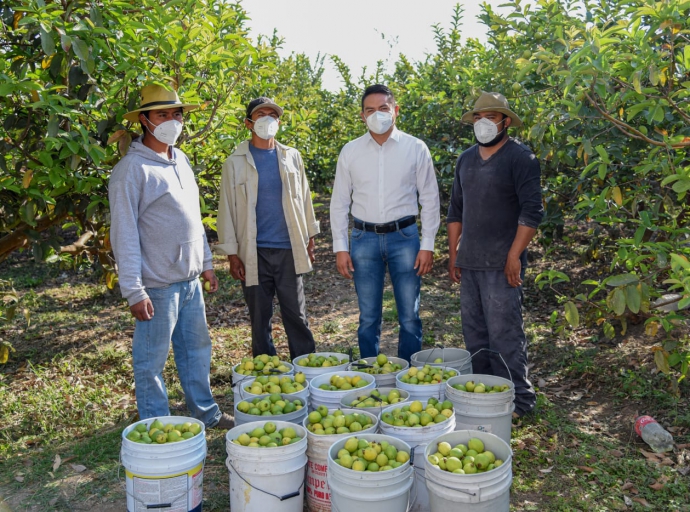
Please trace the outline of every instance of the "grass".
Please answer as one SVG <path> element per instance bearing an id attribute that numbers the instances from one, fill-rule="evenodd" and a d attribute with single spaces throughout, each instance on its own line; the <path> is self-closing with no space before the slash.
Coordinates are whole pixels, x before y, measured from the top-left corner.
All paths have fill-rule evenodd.
<path id="1" fill-rule="evenodd" d="M 124 301 L 86 274 L 33 263 L 30 259 L 17 258 L 0 265 L 0 273 L 13 282 L 32 318 L 29 326 L 21 315 L 0 328 L 0 338 L 10 342 L 18 350 L 0 370 L 0 497 L 15 511 L 65 511 L 91 509 L 106 512 L 124 509 L 123 475 L 118 462 L 121 430 L 136 419 L 130 347 L 133 322 Z M 690 510 L 690 484 L 682 472 L 690 463 L 688 447 L 680 448 L 666 460 L 647 457 L 639 450 L 649 450 L 630 428 L 636 414 L 649 413 L 673 429 L 677 445 L 690 442 L 690 393 L 686 382 L 674 389 L 666 375 L 656 373 L 649 342 L 639 331 L 613 343 L 597 342 L 594 330 L 552 332 L 548 318 L 558 305 L 553 297 L 540 293 L 532 283 L 537 268 L 527 276 L 526 328 L 530 345 L 533 382 L 537 385 L 539 413 L 520 422 L 513 431 L 513 483 L 510 509 L 520 511 Z M 319 241 L 316 271 L 306 278 L 308 310 L 319 350 L 358 353 L 356 342 L 357 318 L 356 298 L 351 283 L 335 275 L 327 239 Z M 207 298 L 207 315 L 214 347 L 211 376 L 215 398 L 223 410 L 232 410 L 231 374 L 233 365 L 251 351 L 248 317 L 240 287 L 230 279 L 225 262 L 216 260 L 221 289 Z M 425 346 L 463 347 L 457 286 L 449 285 L 443 261 L 437 261 L 435 271 L 423 279 L 421 312 Z M 204 481 L 204 511 L 228 510 L 228 479 L 223 432 L 209 431 Z M 397 312 L 391 289 L 384 291 L 383 352 L 395 356 L 397 339 Z M 188 415 L 171 354 L 164 374 L 173 414 Z M 563 249 L 552 259 L 536 260 L 535 267 L 550 268 L 556 264 L 577 265 L 577 254 L 565 262 Z M 279 321 L 273 335 L 280 356 L 287 359 L 287 341 Z"/>

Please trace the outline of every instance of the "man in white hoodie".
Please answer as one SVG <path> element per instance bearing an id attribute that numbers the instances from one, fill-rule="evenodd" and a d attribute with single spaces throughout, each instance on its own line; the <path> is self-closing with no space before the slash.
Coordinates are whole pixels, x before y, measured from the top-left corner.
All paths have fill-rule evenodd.
<path id="1" fill-rule="evenodd" d="M 183 129 L 183 113 L 199 106 L 181 103 L 176 92 L 157 85 L 149 85 L 141 90 L 140 107 L 124 116 L 127 120 L 141 123 L 143 135 L 133 141 L 128 152 L 113 169 L 109 185 L 109 196 L 111 211 L 111 241 L 118 268 L 120 288 L 136 321 L 132 350 L 137 406 L 141 419 L 170 415 L 167 393 L 162 374 L 172 340 L 173 350 L 179 377 L 190 413 L 207 426 L 228 429 L 234 426 L 233 417 L 221 412 L 213 397 L 210 386 L 211 343 L 206 322 L 204 301 L 200 275 L 209 285 L 208 291 L 212 293 L 218 289 L 218 281 L 213 271 L 211 254 L 201 220 L 198 186 L 186 154 L 173 146 Z"/>

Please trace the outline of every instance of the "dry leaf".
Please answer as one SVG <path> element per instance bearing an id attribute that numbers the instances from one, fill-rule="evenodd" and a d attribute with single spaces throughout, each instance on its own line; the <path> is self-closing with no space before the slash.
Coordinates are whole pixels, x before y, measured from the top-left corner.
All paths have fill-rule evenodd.
<path id="1" fill-rule="evenodd" d="M 52 468 L 53 472 L 57 471 L 59 468 L 62 462 L 62 460 L 59 454 L 56 454 L 55 457 Z"/>
<path id="2" fill-rule="evenodd" d="M 594 406 L 599 405 L 598 402 L 594 401 L 590 401 L 585 403 L 587 404 L 585 405 Z"/>
<path id="3" fill-rule="evenodd" d="M 86 470 L 87 469 L 85 466 L 76 464 L 70 464 L 71 467 L 75 472 L 80 473 Z"/>
<path id="4" fill-rule="evenodd" d="M 634 487 L 634 485 L 632 482 L 628 481 L 626 481 L 624 485 L 620 489 L 624 491 L 630 489 Z"/>
<path id="5" fill-rule="evenodd" d="M 624 495 L 623 498 L 624 498 L 624 502 L 628 507 L 632 507 L 633 506 L 633 502 L 631 498 L 630 498 L 626 495 Z"/>
<path id="6" fill-rule="evenodd" d="M 649 487 L 656 491 L 658 491 L 662 490 L 665 486 L 663 483 L 657 482 L 656 483 L 649 485 Z"/>
<path id="7" fill-rule="evenodd" d="M 546 474 L 551 473 L 554 466 L 551 466 L 545 469 L 540 469 L 539 471 L 542 473 Z"/>
<path id="8" fill-rule="evenodd" d="M 637 497 L 632 500 L 646 507 L 651 507 L 651 505 L 643 498 Z"/>
<path id="9" fill-rule="evenodd" d="M 661 466 L 672 466 L 675 464 L 673 460 L 667 457 L 666 458 L 662 458 L 664 459 L 660 462 Z"/>
<path id="10" fill-rule="evenodd" d="M 542 378 L 539 378 L 538 383 L 538 387 L 542 388 L 547 386 L 547 385 L 546 381 Z"/>
<path id="11" fill-rule="evenodd" d="M 656 462 L 660 461 L 661 456 L 657 455 L 657 454 L 640 449 L 639 451 L 649 460 Z"/>
<path id="12" fill-rule="evenodd" d="M 624 456 L 624 454 L 623 452 L 619 450 L 613 449 L 608 452 L 611 456 L 619 458 Z"/>
<path id="13" fill-rule="evenodd" d="M 569 400 L 574 401 L 578 401 L 583 397 L 584 393 L 580 392 L 576 393 L 573 396 L 569 397 L 568 396 Z"/>
<path id="14" fill-rule="evenodd" d="M 59 498 L 56 497 L 56 498 L 51 499 L 49 502 L 50 505 L 53 506 L 56 504 Z"/>
<path id="15" fill-rule="evenodd" d="M 15 475 L 15 480 L 21 483 L 22 482 L 24 481 L 24 476 L 22 475 L 17 475 L 16 477 Z"/>
<path id="16" fill-rule="evenodd" d="M 585 471 L 591 473 L 595 471 L 595 469 L 587 466 L 577 466 L 577 468 L 583 471 Z"/>

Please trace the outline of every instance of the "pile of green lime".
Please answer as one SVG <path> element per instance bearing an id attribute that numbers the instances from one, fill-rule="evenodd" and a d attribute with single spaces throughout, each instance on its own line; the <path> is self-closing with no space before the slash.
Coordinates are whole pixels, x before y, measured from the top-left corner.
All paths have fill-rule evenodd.
<path id="1" fill-rule="evenodd" d="M 343 448 L 339 450 L 335 462 L 340 465 L 348 469 L 355 471 L 361 471 L 376 472 L 394 469 L 409 461 L 410 456 L 409 452 L 403 450 L 399 450 L 393 445 L 385 441 L 378 442 L 352 437 L 347 440 Z"/>
<path id="2" fill-rule="evenodd" d="M 295 427 L 288 427 L 278 430 L 276 424 L 268 421 L 263 426 L 254 428 L 252 431 L 241 434 L 231 442 L 242 446 L 262 448 L 269 448 L 290 445 L 303 439 L 298 436 Z"/>
<path id="3" fill-rule="evenodd" d="M 202 428 L 198 423 L 191 422 L 187 422 L 175 425 L 171 423 L 165 424 L 159 419 L 155 419 L 150 424 L 140 423 L 131 431 L 125 437 L 131 441 L 144 444 L 163 444 L 183 441 L 191 438 L 197 435 L 201 432 Z"/>
<path id="4" fill-rule="evenodd" d="M 446 381 L 450 378 L 458 375 L 457 371 L 428 365 L 426 365 L 421 369 L 416 367 L 412 367 L 400 377 L 400 381 L 407 384 L 418 385 L 426 385 L 439 384 Z"/>
<path id="5" fill-rule="evenodd" d="M 382 407 L 395 404 L 403 400 L 400 395 L 400 391 L 396 389 L 390 390 L 387 394 L 383 393 L 376 389 L 375 389 L 371 391 L 371 393 L 362 395 L 355 398 L 350 404 L 351 407 L 361 408 Z"/>
<path id="6" fill-rule="evenodd" d="M 433 454 L 429 455 L 428 460 L 433 466 L 445 471 L 458 474 L 470 474 L 483 473 L 497 468 L 503 464 L 503 460 L 497 459 L 491 451 L 485 449 L 484 442 L 476 438 L 471 438 L 467 444 L 458 444 L 453 447 L 446 441 L 437 444 L 437 451 Z"/>
<path id="7" fill-rule="evenodd" d="M 367 414 L 352 413 L 346 414 L 340 409 L 330 412 L 325 405 L 321 405 L 315 410 L 308 414 L 308 418 L 307 429 L 314 434 L 319 435 L 323 435 L 344 434 L 358 432 L 373 425 L 373 420 Z"/>
<path id="8" fill-rule="evenodd" d="M 299 360 L 294 363 L 298 366 L 314 368 L 322 368 L 338 366 L 345 364 L 349 362 L 348 356 L 344 355 L 341 358 L 334 355 L 330 355 L 315 353 L 313 353 Z"/>
<path id="9" fill-rule="evenodd" d="M 265 354 L 254 357 L 253 359 L 248 357 L 242 358 L 241 362 L 233 368 L 235 372 L 242 375 L 250 375 L 254 376 L 275 374 L 280 373 L 287 373 L 290 369 L 276 356 L 270 356 Z"/>
<path id="10" fill-rule="evenodd" d="M 250 401 L 242 401 L 237 404 L 237 410 L 246 414 L 260 416 L 274 416 L 288 414 L 303 408 L 304 404 L 300 399 L 291 400 L 283 398 L 281 394 L 275 393 L 267 397 L 257 397 Z"/>
<path id="11" fill-rule="evenodd" d="M 256 379 L 244 388 L 245 392 L 256 395 L 280 393 L 291 394 L 304 390 L 306 386 L 306 377 L 304 373 L 298 371 L 294 376 L 264 375 L 257 376 Z"/>
<path id="12" fill-rule="evenodd" d="M 398 427 L 410 427 L 417 428 L 426 426 L 431 424 L 444 422 L 454 415 L 453 407 L 452 403 L 448 400 L 441 402 L 434 398 L 430 398 L 425 408 L 421 401 L 414 401 L 399 408 L 384 412 L 381 416 L 381 421 L 387 424 Z"/>
<path id="13" fill-rule="evenodd" d="M 379 354 L 374 362 L 371 364 L 364 359 L 357 361 L 351 368 L 352 370 L 371 374 L 388 374 L 401 371 L 403 365 L 389 361 L 385 354 Z"/>
<path id="14" fill-rule="evenodd" d="M 464 385 L 459 383 L 451 386 L 455 389 L 466 392 L 481 393 L 499 393 L 507 391 L 511 388 L 508 384 L 490 386 L 486 385 L 480 382 L 476 383 L 471 380 L 465 383 Z"/>

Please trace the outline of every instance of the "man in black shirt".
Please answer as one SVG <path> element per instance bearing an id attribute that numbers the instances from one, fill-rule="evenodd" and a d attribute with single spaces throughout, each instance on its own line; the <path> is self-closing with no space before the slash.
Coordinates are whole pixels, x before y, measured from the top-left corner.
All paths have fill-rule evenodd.
<path id="1" fill-rule="evenodd" d="M 449 244 L 449 272 L 452 282 L 461 283 L 461 308 L 463 333 L 467 349 L 473 354 L 473 373 L 495 375 L 510 379 L 515 383 L 515 416 L 521 416 L 532 411 L 536 403 L 536 395 L 527 375 L 527 346 L 522 317 L 522 282 L 527 261 L 526 248 L 535 234 L 543 215 L 540 180 L 540 166 L 534 154 L 524 145 L 507 135 L 508 126 L 522 126 L 520 118 L 511 110 L 504 96 L 497 93 L 483 93 L 477 100 L 472 110 L 463 115 L 462 121 L 473 124 L 478 143 L 462 153 L 458 159 L 447 220 Z M 477 353 L 481 348 L 500 353 L 499 357 L 486 350 Z"/>

